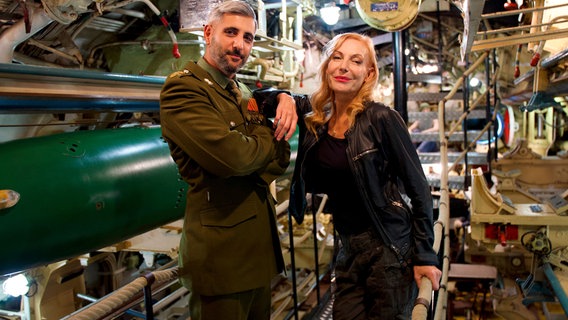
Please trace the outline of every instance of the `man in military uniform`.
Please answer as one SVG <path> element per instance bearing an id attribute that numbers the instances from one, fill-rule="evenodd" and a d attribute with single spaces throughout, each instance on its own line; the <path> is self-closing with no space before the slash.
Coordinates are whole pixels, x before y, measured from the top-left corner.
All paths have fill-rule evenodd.
<path id="1" fill-rule="evenodd" d="M 205 55 L 196 62 L 189 62 L 182 71 L 174 73 L 167 78 L 160 96 L 161 109 L 160 113 L 163 136 L 169 145 L 172 157 L 177 164 L 182 177 L 189 185 L 180 252 L 179 265 L 181 282 L 191 291 L 189 306 L 192 320 L 270 319 L 271 281 L 284 267 L 275 218 L 275 200 L 269 191 L 269 184 L 284 172 L 289 163 L 290 148 L 287 142 L 295 130 L 297 118 L 293 99 L 287 94 L 276 91 L 267 94 L 278 95 L 267 100 L 278 101 L 278 106 L 262 105 L 260 112 L 249 88 L 235 81 L 235 75 L 246 61 L 252 48 L 257 25 L 255 11 L 244 1 L 228 1 L 220 4 L 212 10 L 204 27 Z M 274 125 L 268 125 L 263 115 L 274 119 Z"/>

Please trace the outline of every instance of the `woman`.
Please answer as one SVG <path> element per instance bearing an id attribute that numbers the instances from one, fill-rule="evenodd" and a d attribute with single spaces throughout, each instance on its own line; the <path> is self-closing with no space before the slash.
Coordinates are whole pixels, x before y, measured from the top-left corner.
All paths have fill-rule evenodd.
<path id="1" fill-rule="evenodd" d="M 378 70 L 373 43 L 369 37 L 353 33 L 336 35 L 324 48 L 325 59 L 320 67 L 321 85 L 309 100 L 306 96 L 296 97 L 298 109 L 301 114 L 299 148 L 291 189 L 289 210 L 298 222 L 302 222 L 306 206 L 305 193 L 324 193 L 329 196 L 328 211 L 332 213 L 334 225 L 341 239 L 335 272 L 336 286 L 333 314 L 333 320 L 376 319 L 410 319 L 419 281 L 424 275 L 432 281 L 434 290 L 438 289 L 441 272 L 437 267 L 438 258 L 432 248 L 433 242 L 432 200 L 428 184 L 406 126 L 397 112 L 372 99 L 378 76 Z M 404 189 L 404 193 L 410 198 L 412 209 L 407 206 L 399 192 L 399 183 Z"/>

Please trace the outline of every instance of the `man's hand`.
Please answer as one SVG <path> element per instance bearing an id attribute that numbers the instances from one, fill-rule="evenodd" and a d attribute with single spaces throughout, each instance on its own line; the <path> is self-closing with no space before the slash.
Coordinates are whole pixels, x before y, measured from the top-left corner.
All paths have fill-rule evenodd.
<path id="1" fill-rule="evenodd" d="M 420 286 L 421 278 L 426 276 L 432 283 L 432 290 L 438 290 L 440 285 L 440 280 L 442 273 L 437 267 L 433 266 L 414 266 L 413 268 L 415 280 L 418 286 Z"/>
<path id="2" fill-rule="evenodd" d="M 273 125 L 275 130 L 274 135 L 276 140 L 280 141 L 284 137 L 287 142 L 295 132 L 298 119 L 298 114 L 297 116 L 296 109 L 295 100 L 288 94 L 284 93 L 280 93 L 277 97 L 278 104 L 277 107 Z"/>

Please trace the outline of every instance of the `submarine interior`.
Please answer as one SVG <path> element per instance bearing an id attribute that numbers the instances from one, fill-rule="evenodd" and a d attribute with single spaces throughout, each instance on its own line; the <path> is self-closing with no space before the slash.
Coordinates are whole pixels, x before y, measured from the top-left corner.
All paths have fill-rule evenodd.
<path id="1" fill-rule="evenodd" d="M 414 307 L 412 319 L 567 319 L 568 309 L 568 0 L 266 0 L 246 0 L 256 9 L 259 27 L 250 58 L 236 77 L 252 89 L 274 87 L 298 94 L 311 94 L 318 86 L 317 73 L 323 47 L 334 35 L 350 31 L 371 35 L 381 71 L 376 93 L 379 100 L 401 113 L 416 147 L 434 199 L 435 245 L 443 274 L 441 288 L 434 293 L 426 279 L 420 287 L 420 302 Z M 0 291 L 0 320 L 88 319 L 189 319 L 188 290 L 178 283 L 177 260 L 188 186 L 179 175 L 160 130 L 159 93 L 166 77 L 204 54 L 202 27 L 211 8 L 222 0 L 0 0 Z M 296 134 L 291 140 L 292 160 L 288 170 L 271 185 L 277 202 L 277 221 L 288 272 L 273 280 L 272 319 L 328 319 L 333 298 L 333 266 L 336 242 L 332 218 L 325 210 L 326 196 L 312 195 L 310 212 L 301 226 L 289 219 L 287 198 L 298 143 Z"/>

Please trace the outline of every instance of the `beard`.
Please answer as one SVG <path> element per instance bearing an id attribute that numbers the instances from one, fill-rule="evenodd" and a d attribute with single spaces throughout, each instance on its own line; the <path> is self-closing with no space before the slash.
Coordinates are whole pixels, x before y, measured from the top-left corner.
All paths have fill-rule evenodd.
<path id="1" fill-rule="evenodd" d="M 227 74 L 234 74 L 238 72 L 244 64 L 244 58 L 240 52 L 237 52 L 240 50 L 234 50 L 232 51 L 220 52 L 217 58 L 218 58 L 219 68 Z M 229 55 L 236 55 L 240 56 L 241 60 L 241 62 L 237 65 L 232 65 L 230 59 Z"/>
<path id="2" fill-rule="evenodd" d="M 212 50 L 212 57 L 214 57 L 217 66 L 221 71 L 227 75 L 231 75 L 237 73 L 244 64 L 245 62 L 245 57 L 241 50 L 237 49 L 229 50 L 223 50 L 220 46 L 216 45 L 212 45 L 208 50 Z M 236 55 L 240 57 L 241 61 L 236 66 L 231 59 L 230 55 Z M 212 43 L 216 43 L 215 39 L 212 39 Z"/>

